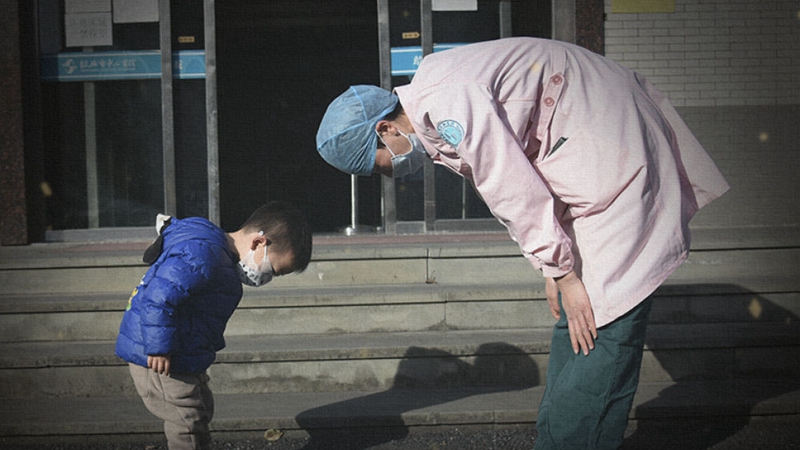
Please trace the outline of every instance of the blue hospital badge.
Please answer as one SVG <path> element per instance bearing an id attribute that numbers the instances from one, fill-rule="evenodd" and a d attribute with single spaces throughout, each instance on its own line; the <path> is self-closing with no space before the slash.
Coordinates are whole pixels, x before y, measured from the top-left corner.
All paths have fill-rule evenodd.
<path id="1" fill-rule="evenodd" d="M 440 137 L 451 146 L 455 149 L 462 142 L 464 135 L 464 130 L 460 123 L 453 120 L 444 120 L 437 125 L 437 131 Z"/>

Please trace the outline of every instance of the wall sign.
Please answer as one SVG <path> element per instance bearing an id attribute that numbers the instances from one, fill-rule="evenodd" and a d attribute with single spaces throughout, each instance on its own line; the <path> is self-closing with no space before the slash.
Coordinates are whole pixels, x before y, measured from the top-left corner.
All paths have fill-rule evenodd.
<path id="1" fill-rule="evenodd" d="M 612 0 L 612 4 L 611 13 L 670 13 L 675 12 L 675 0 Z"/>
<path id="2" fill-rule="evenodd" d="M 423 58 L 421 46 L 409 46 L 407 47 L 395 47 L 391 48 L 391 69 L 392 76 L 396 76 L 413 75 Z M 447 44 L 434 44 L 433 52 L 437 52 L 447 50 L 456 47 L 466 45 L 462 43 L 451 43 Z"/>
<path id="3" fill-rule="evenodd" d="M 76 52 L 68 52 L 43 56 L 40 61 L 41 69 L 41 77 L 43 81 L 97 81 L 143 79 L 157 79 L 161 77 L 161 55 L 159 50 L 141 51 L 97 52 L 88 53 Z M 200 79 L 205 78 L 205 56 L 203 50 L 176 51 L 173 55 L 173 77 L 180 79 Z"/>
<path id="4" fill-rule="evenodd" d="M 65 9 L 65 13 L 69 14 L 78 13 L 101 12 L 111 12 L 111 0 L 65 0 L 64 5 Z"/>
<path id="5" fill-rule="evenodd" d="M 477 0 L 432 0 L 432 11 L 477 11 L 478 7 Z"/>
<path id="6" fill-rule="evenodd" d="M 110 12 L 94 12 L 92 13 L 85 13 L 65 14 L 64 19 L 65 29 L 66 47 L 105 46 L 112 45 L 112 20 Z"/>
<path id="7" fill-rule="evenodd" d="M 158 0 L 113 0 L 114 23 L 159 22 Z"/>

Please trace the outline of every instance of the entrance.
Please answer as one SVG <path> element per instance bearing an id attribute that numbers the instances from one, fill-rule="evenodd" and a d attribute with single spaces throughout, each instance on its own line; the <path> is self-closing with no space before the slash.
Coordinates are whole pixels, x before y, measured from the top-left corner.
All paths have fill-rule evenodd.
<path id="1" fill-rule="evenodd" d="M 454 0 L 379 0 L 382 87 L 390 89 L 410 82 L 421 59 L 430 53 L 470 43 L 514 36 L 549 36 L 550 2 Z M 386 204 L 384 222 L 387 232 L 483 231 L 503 229 L 468 182 L 444 168 L 427 161 L 423 171 L 397 180 L 383 180 L 383 195 Z"/>
<path id="2" fill-rule="evenodd" d="M 161 211 L 179 216 L 207 216 L 227 230 L 236 229 L 256 206 L 270 200 L 287 200 L 306 210 L 316 233 L 335 233 L 355 221 L 371 230 L 402 233 L 491 228 L 497 225 L 475 193 L 456 176 L 431 166 L 418 176 L 393 182 L 377 175 L 355 179 L 328 166 L 315 151 L 315 132 L 328 103 L 352 84 L 376 84 L 388 88 L 407 83 L 414 72 L 400 73 L 398 68 L 387 69 L 388 53 L 417 46 L 421 54 L 441 44 L 459 44 L 514 35 L 549 36 L 550 1 L 487 1 L 347 0 L 332 2 L 305 0 L 228 0 L 74 1 L 44 0 L 39 2 L 46 170 L 47 214 L 51 240 L 66 239 L 75 231 L 84 239 L 100 231 L 124 237 L 136 230 L 151 235 L 154 216 Z M 456 11 L 434 10 L 437 3 L 457 4 Z M 388 16 L 388 28 L 380 21 Z"/>
<path id="3" fill-rule="evenodd" d="M 74 1 L 42 0 L 38 4 L 45 180 L 41 185 L 46 197 L 48 240 L 131 237 L 140 227 L 151 235 L 155 216 L 159 212 L 182 216 L 214 216 L 218 202 L 209 195 L 216 173 L 208 143 L 217 141 L 207 139 L 206 81 L 203 4 L 186 0 L 137 1 L 129 0 Z"/>

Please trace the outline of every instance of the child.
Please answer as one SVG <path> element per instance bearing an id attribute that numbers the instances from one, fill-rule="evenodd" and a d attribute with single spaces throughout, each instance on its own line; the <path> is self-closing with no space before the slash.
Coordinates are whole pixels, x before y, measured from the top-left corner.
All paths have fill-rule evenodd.
<path id="1" fill-rule="evenodd" d="M 216 352 L 225 347 L 223 331 L 243 295 L 242 284 L 261 286 L 269 282 L 273 277 L 302 271 L 308 266 L 312 249 L 312 238 L 309 224 L 300 212 L 281 202 L 272 202 L 257 209 L 237 232 L 227 233 L 204 218 L 178 219 L 160 215 L 158 224 L 159 236 L 145 253 L 144 261 L 152 265 L 132 294 L 122 320 L 115 353 L 127 362 L 138 393 L 149 411 L 164 421 L 164 429 L 170 450 L 208 448 L 210 440 L 208 425 L 212 418 L 214 405 L 206 371 L 215 359 Z"/>

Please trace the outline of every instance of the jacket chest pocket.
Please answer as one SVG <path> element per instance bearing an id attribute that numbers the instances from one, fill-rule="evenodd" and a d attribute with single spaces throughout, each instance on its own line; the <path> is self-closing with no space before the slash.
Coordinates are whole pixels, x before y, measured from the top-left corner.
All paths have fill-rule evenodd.
<path id="1" fill-rule="evenodd" d="M 561 139 L 554 137 L 554 145 L 535 164 L 544 181 L 552 193 L 559 199 L 570 206 L 571 216 L 580 216 L 605 210 L 637 177 L 646 176 L 646 159 L 643 151 L 635 152 L 611 144 L 600 137 L 590 136 L 580 133 Z"/>

